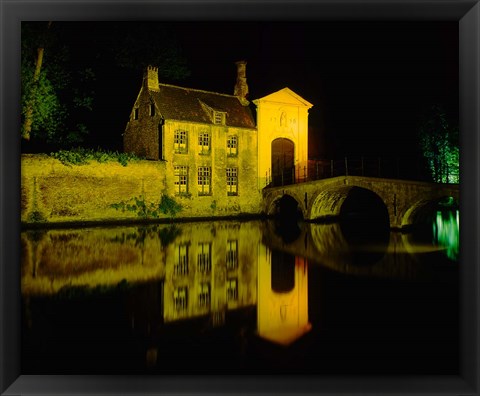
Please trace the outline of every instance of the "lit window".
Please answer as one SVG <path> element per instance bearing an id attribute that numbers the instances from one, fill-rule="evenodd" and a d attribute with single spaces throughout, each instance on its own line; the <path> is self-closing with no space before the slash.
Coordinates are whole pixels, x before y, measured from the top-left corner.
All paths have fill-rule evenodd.
<path id="1" fill-rule="evenodd" d="M 237 240 L 229 240 L 227 241 L 226 254 L 226 264 L 227 270 L 235 270 L 238 266 L 238 260 L 237 262 L 238 254 L 238 244 Z"/>
<path id="2" fill-rule="evenodd" d="M 137 108 L 135 108 L 133 112 L 133 118 L 134 120 L 138 120 L 139 116 L 139 109 Z"/>
<path id="3" fill-rule="evenodd" d="M 198 246 L 198 251 L 197 260 L 198 268 L 199 272 L 204 273 L 209 273 L 211 270 L 211 243 L 199 243 Z"/>
<path id="4" fill-rule="evenodd" d="M 187 287 L 181 287 L 174 290 L 174 305 L 176 310 L 178 311 L 182 311 L 187 309 L 187 305 L 188 301 L 187 300 L 187 296 L 188 292 Z"/>
<path id="5" fill-rule="evenodd" d="M 213 118 L 214 124 L 218 124 L 221 125 L 225 124 L 225 113 L 216 111 L 214 111 L 214 116 Z"/>
<path id="6" fill-rule="evenodd" d="M 237 188 L 238 184 L 238 181 L 237 168 L 227 168 L 226 171 L 227 194 L 227 195 L 231 196 L 235 196 L 238 192 Z"/>
<path id="7" fill-rule="evenodd" d="M 231 279 L 227 279 L 227 300 L 229 301 L 233 301 L 238 299 L 238 282 L 237 278 L 229 278 Z"/>
<path id="8" fill-rule="evenodd" d="M 188 273 L 188 244 L 184 243 L 176 246 L 176 251 L 174 263 L 174 274 L 177 275 L 187 275 Z"/>
<path id="9" fill-rule="evenodd" d="M 210 167 L 199 167 L 198 170 L 198 187 L 199 195 L 209 195 L 210 193 L 211 177 L 211 171 Z"/>
<path id="10" fill-rule="evenodd" d="M 201 307 L 208 307 L 210 304 L 210 284 L 208 283 L 201 283 L 199 289 L 198 300 L 200 308 Z"/>
<path id="11" fill-rule="evenodd" d="M 210 141 L 209 134 L 207 133 L 200 133 L 199 135 L 199 139 L 198 143 L 199 147 L 199 153 L 202 154 L 208 154 L 210 151 Z"/>
<path id="12" fill-rule="evenodd" d="M 232 156 L 236 156 L 237 154 L 237 145 L 238 141 L 237 136 L 229 136 L 227 139 L 227 155 Z"/>
<path id="13" fill-rule="evenodd" d="M 188 149 L 187 142 L 188 144 L 188 136 L 187 131 L 181 130 L 176 130 L 174 134 L 174 149 L 175 153 L 187 153 Z"/>
<path id="14" fill-rule="evenodd" d="M 152 118 L 155 114 L 155 105 L 152 103 L 150 103 L 149 113 L 151 117 L 152 115 Z"/>
<path id="15" fill-rule="evenodd" d="M 174 178 L 175 190 L 175 194 L 178 195 L 186 194 L 188 191 L 187 187 L 188 185 L 188 167 L 186 166 L 174 166 Z"/>

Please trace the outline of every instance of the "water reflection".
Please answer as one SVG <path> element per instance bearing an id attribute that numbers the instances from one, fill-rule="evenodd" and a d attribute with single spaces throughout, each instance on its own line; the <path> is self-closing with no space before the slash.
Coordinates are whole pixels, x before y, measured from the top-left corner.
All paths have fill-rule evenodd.
<path id="1" fill-rule="evenodd" d="M 458 258 L 459 250 L 459 211 L 445 210 L 438 210 L 436 213 L 435 219 L 433 223 L 433 243 L 441 246 L 445 248 L 446 254 L 450 259 L 455 260 Z"/>
<path id="2" fill-rule="evenodd" d="M 276 250 L 271 250 L 264 245 L 260 250 L 265 260 L 259 261 L 258 274 L 257 327 L 259 336 L 267 340 L 283 345 L 289 345 L 301 337 L 311 329 L 311 325 L 308 319 L 308 269 L 306 259 Z"/>
<path id="3" fill-rule="evenodd" d="M 318 289 L 318 285 L 309 283 L 309 272 L 316 268 L 326 268 L 342 274 L 389 279 L 429 279 L 429 268 L 410 252 L 422 251 L 411 237 L 383 230 L 373 230 L 368 239 L 359 224 L 310 224 L 296 222 L 291 233 L 272 221 L 217 221 L 191 223 L 74 229 L 31 230 L 21 233 L 22 250 L 21 283 L 27 329 L 34 332 L 37 324 L 32 301 L 65 301 L 67 305 L 77 298 L 91 298 L 99 302 L 103 293 L 114 293 L 122 303 L 130 331 L 142 340 L 144 367 L 156 367 L 167 348 L 181 348 L 177 344 L 165 341 L 187 334 L 186 339 L 205 337 L 208 345 L 220 345 L 218 354 L 224 353 L 221 347 L 227 329 L 232 329 L 238 355 L 246 356 L 252 337 L 274 345 L 291 346 L 312 332 L 311 313 L 318 310 L 318 306 L 309 304 L 310 289 Z M 446 220 L 442 216 L 443 226 L 435 229 L 439 239 L 447 232 Z M 435 252 L 435 245 L 430 245 L 430 252 Z M 171 354 L 182 354 L 177 350 L 172 350 Z"/>

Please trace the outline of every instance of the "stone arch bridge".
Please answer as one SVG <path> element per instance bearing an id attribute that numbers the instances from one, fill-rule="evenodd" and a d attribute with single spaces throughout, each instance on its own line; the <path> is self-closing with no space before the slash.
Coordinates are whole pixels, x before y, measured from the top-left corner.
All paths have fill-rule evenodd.
<path id="1" fill-rule="evenodd" d="M 298 210 L 302 212 L 303 218 L 308 221 L 325 221 L 340 216 L 342 208 L 354 196 L 361 196 L 363 203 L 368 204 L 368 201 L 382 203 L 388 212 L 390 227 L 396 229 L 404 229 L 410 227 L 418 221 L 425 208 L 443 198 L 452 197 L 459 203 L 459 184 L 443 184 L 393 179 L 387 179 L 357 176 L 342 176 L 332 178 L 278 187 L 267 188 L 263 190 L 263 210 L 268 216 L 277 213 L 280 201 L 287 196 L 293 198 L 298 205 Z"/>

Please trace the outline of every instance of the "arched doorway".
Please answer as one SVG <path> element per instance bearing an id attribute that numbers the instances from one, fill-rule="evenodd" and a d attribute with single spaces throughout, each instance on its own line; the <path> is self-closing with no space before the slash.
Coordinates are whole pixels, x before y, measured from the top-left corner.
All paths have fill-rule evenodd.
<path id="1" fill-rule="evenodd" d="M 292 184 L 295 180 L 294 157 L 294 142 L 285 138 L 278 138 L 273 140 L 271 145 L 272 175 L 272 181 L 275 186 Z"/>

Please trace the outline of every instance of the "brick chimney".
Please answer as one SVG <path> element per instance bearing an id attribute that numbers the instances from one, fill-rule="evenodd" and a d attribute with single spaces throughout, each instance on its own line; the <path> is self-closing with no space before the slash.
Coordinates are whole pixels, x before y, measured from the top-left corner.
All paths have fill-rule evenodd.
<path id="1" fill-rule="evenodd" d="M 247 62 L 242 60 L 235 62 L 237 69 L 237 78 L 236 83 L 234 89 L 234 95 L 238 97 L 242 105 L 246 106 L 250 103 L 247 99 L 249 91 L 248 90 L 248 86 L 246 80 L 246 66 Z"/>
<path id="2" fill-rule="evenodd" d="M 144 86 L 150 90 L 155 91 L 159 91 L 158 69 L 157 67 L 149 66 L 148 66 L 145 71 L 144 76 Z"/>

